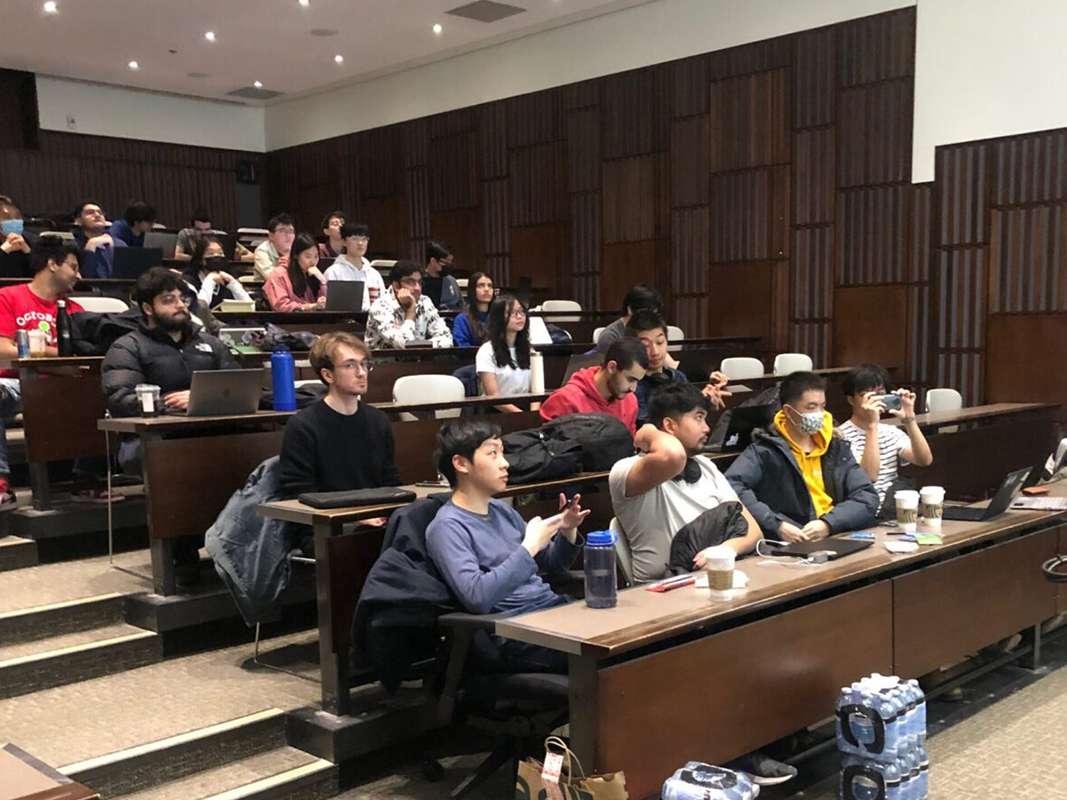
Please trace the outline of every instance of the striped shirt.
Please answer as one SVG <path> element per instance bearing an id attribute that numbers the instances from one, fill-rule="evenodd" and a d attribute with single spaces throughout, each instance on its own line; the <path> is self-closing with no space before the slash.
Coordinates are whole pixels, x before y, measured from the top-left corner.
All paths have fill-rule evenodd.
<path id="1" fill-rule="evenodd" d="M 910 438 L 901 428 L 881 423 L 878 426 L 878 436 L 880 463 L 878 475 L 873 484 L 879 495 L 879 502 L 883 502 L 888 489 L 897 478 L 898 466 L 907 464 L 902 452 L 910 446 Z M 849 420 L 838 429 L 850 445 L 856 461 L 862 463 L 866 443 L 866 432 Z"/>

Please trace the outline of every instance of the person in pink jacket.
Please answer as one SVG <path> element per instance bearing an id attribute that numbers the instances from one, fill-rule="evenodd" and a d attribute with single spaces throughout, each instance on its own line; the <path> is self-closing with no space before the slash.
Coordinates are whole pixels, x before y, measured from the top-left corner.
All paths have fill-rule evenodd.
<path id="1" fill-rule="evenodd" d="M 649 363 L 644 344 L 631 337 L 618 340 L 610 346 L 600 367 L 589 367 L 573 374 L 567 384 L 552 393 L 540 408 L 540 416 L 544 422 L 570 414 L 596 412 L 610 414 L 620 419 L 635 435 L 638 405 L 634 390 L 644 376 Z"/>
<path id="2" fill-rule="evenodd" d="M 326 298 L 324 276 L 318 268 L 319 254 L 318 245 L 311 235 L 302 232 L 295 238 L 290 251 L 288 266 L 273 270 L 264 285 L 263 292 L 273 310 L 285 312 L 321 310 L 325 306 Z"/>

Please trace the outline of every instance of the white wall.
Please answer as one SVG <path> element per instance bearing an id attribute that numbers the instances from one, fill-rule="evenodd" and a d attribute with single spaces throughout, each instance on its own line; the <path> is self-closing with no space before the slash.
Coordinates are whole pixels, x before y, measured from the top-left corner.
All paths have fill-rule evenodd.
<path id="1" fill-rule="evenodd" d="M 41 129 L 257 152 L 265 152 L 264 108 L 216 101 L 197 99 L 104 85 L 38 76 L 36 81 Z M 73 128 L 67 124 L 68 115 L 76 120 Z"/>
<path id="2" fill-rule="evenodd" d="M 922 0 L 918 2 L 913 165 L 912 180 L 917 182 L 933 180 L 935 146 L 1067 126 L 1067 90 L 1063 89 L 1067 72 L 1067 49 L 1062 42 L 1067 25 L 1067 2 L 1063 0 Z"/>
<path id="3" fill-rule="evenodd" d="M 915 0 L 659 0 L 368 81 L 269 106 L 265 118 L 267 149 L 274 150 L 556 86 L 896 9 L 915 5 Z"/>

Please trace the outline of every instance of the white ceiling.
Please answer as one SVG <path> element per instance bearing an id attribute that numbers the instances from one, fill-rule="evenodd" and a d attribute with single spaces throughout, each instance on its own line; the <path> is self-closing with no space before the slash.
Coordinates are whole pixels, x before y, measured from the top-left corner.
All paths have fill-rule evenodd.
<path id="1" fill-rule="evenodd" d="M 3 44 L 0 48 L 0 66 L 43 74 L 208 98 L 227 99 L 228 92 L 262 81 L 264 88 L 285 93 L 277 101 L 373 77 L 475 49 L 536 31 L 636 5 L 649 0 L 502 0 L 528 11 L 489 24 L 447 15 L 445 11 L 466 4 L 467 0 L 311 0 L 307 8 L 292 0 L 56 0 L 59 14 L 43 13 L 43 0 L 4 0 L 2 16 Z M 325 38 L 311 35 L 311 29 L 334 29 L 339 34 Z M 435 22 L 444 26 L 440 36 L 431 31 Z M 204 39 L 207 30 L 217 34 L 214 43 Z M 132 59 L 140 64 L 136 72 L 126 66 Z M 344 56 L 343 65 L 333 61 L 336 54 Z M 190 77 L 188 73 L 206 73 L 208 77 Z"/>

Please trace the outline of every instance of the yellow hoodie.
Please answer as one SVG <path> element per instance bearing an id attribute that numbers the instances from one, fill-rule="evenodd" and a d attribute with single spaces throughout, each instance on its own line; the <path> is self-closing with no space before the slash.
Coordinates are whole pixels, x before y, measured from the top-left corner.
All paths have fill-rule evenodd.
<path id="1" fill-rule="evenodd" d="M 799 466 L 816 511 L 816 518 L 820 518 L 832 510 L 834 506 L 832 499 L 826 490 L 823 478 L 821 459 L 828 449 L 833 433 L 833 419 L 829 413 L 825 413 L 822 430 L 812 436 L 816 447 L 809 453 L 805 453 L 789 434 L 784 412 L 779 411 L 774 418 L 774 424 L 788 443 Z"/>

